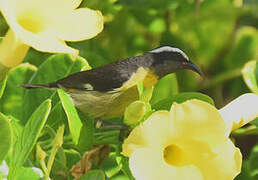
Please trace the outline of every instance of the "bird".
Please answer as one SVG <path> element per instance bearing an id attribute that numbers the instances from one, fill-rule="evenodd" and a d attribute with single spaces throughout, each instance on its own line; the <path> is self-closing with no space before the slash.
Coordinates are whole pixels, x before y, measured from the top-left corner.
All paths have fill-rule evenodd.
<path id="1" fill-rule="evenodd" d="M 51 83 L 43 84 L 21 84 L 21 86 L 28 89 L 37 88 L 46 88 L 54 90 L 60 88 L 67 92 L 76 107 L 81 111 L 97 119 L 109 119 L 122 116 L 127 106 L 131 103 L 139 99 L 137 85 L 141 80 L 145 88 L 150 88 L 156 84 L 158 80 L 167 75 L 185 69 L 191 70 L 201 75 L 202 75 L 201 71 L 194 63 L 190 61 L 187 55 L 179 48 L 170 46 L 161 46 L 137 56 L 119 60 L 113 63 L 98 67 L 90 70 L 78 72 Z"/>

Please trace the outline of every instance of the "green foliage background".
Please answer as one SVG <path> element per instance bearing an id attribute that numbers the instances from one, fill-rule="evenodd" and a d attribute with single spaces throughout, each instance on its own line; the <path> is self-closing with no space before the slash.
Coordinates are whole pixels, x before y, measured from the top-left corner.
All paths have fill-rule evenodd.
<path id="1" fill-rule="evenodd" d="M 100 10 L 105 18 L 105 26 L 103 32 L 93 39 L 81 42 L 69 43 L 72 47 L 80 50 L 80 57 L 73 61 L 68 55 L 60 54 L 55 55 L 39 52 L 31 49 L 25 58 L 24 63 L 13 69 L 9 73 L 4 93 L 0 100 L 0 117 L 1 129 L 6 130 L 0 136 L 11 140 L 7 143 L 0 142 L 0 149 L 9 149 L 12 142 L 22 143 L 17 150 L 14 145 L 12 152 L 18 151 L 17 156 L 21 155 L 24 159 L 11 159 L 10 154 L 5 156 L 0 153 L 0 164 L 3 159 L 10 165 L 10 169 L 14 169 L 23 164 L 24 169 L 15 171 L 17 179 L 23 179 L 26 175 L 35 179 L 40 178 L 30 167 L 40 167 L 40 163 L 35 154 L 35 147 L 32 151 L 28 149 L 22 152 L 18 149 L 23 147 L 21 138 L 30 139 L 27 143 L 32 146 L 38 143 L 49 156 L 52 150 L 50 144 L 54 142 L 59 125 L 65 124 L 63 146 L 57 152 L 50 175 L 54 179 L 72 179 L 69 170 L 81 157 L 83 153 L 94 145 L 103 144 L 103 136 L 107 143 L 119 144 L 117 131 L 112 132 L 114 136 L 109 136 L 110 132 L 99 132 L 93 128 L 93 120 L 81 123 L 70 122 L 72 109 L 71 105 L 63 103 L 60 99 L 65 101 L 65 93 L 46 90 L 35 90 L 27 91 L 17 85 L 25 83 L 44 83 L 51 82 L 78 71 L 89 69 L 89 65 L 93 68 L 110 63 L 119 59 L 137 55 L 162 45 L 169 45 L 178 47 L 187 53 L 190 59 L 199 66 L 204 74 L 204 78 L 187 71 L 180 72 L 175 75 L 169 75 L 161 80 L 155 88 L 150 104 L 157 109 L 166 109 L 174 98 L 181 101 L 195 97 L 214 103 L 216 107 L 220 108 L 238 96 L 250 91 L 243 78 L 241 72 L 245 64 L 251 60 L 258 60 L 258 0 L 252 0 L 138 0 L 86 0 L 82 2 L 81 7 L 87 7 Z M 258 179 L 258 129 L 251 130 L 244 128 L 233 133 L 232 137 L 244 156 L 243 171 L 236 179 L 241 180 Z M 120 148 L 114 145 L 108 159 L 104 161 L 100 169 L 105 171 L 107 178 L 114 180 L 131 178 L 127 165 L 126 158 L 118 156 Z M 86 179 L 104 179 L 103 171 L 95 170 L 83 178 Z M 254 62 L 252 74 L 244 76 L 251 79 L 257 88 L 258 66 Z M 210 96 L 213 100 L 203 95 L 193 94 L 187 95 L 185 99 L 180 96 L 175 97 L 178 93 L 196 91 Z M 48 117 L 47 122 L 42 115 L 37 125 L 31 121 L 36 115 L 30 116 L 33 114 L 41 112 Z M 0 25 L 0 35 L 4 36 L 8 28 L 5 21 L 1 16 Z M 28 126 L 39 131 L 26 134 Z M 257 93 L 257 89 L 250 88 L 253 92 Z M 80 135 L 76 128 L 82 129 Z M 50 108 L 49 102 L 51 98 L 52 108 Z M 257 119 L 252 125 L 257 126 Z M 72 127 L 70 123 L 76 123 Z"/>

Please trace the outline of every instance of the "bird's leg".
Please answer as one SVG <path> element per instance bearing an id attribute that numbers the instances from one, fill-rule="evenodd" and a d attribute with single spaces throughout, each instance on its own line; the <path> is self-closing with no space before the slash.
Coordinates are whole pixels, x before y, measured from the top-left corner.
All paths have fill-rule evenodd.
<path id="1" fill-rule="evenodd" d="M 98 119 L 96 123 L 96 128 L 101 129 L 113 129 L 126 130 L 130 127 L 127 126 L 122 124 L 117 124 L 113 122 L 104 120 Z M 109 125 L 104 125 L 104 124 L 108 124 Z"/>

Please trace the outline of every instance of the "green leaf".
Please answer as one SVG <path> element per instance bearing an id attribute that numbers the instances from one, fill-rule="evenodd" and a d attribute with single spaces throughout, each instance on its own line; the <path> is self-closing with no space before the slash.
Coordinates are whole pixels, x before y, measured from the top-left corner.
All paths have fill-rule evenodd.
<path id="1" fill-rule="evenodd" d="M 15 143 L 13 150 L 13 153 L 11 159 L 10 170 L 8 176 L 11 179 L 15 179 L 17 171 L 23 164 L 27 158 L 34 146 L 46 121 L 51 109 L 51 100 L 47 99 L 49 100 L 44 101 L 35 111 L 30 118 L 26 124 L 22 132 Z"/>
<path id="2" fill-rule="evenodd" d="M 129 160 L 128 158 L 121 155 L 118 155 L 116 159 L 118 164 L 125 175 L 131 180 L 135 180 L 135 179 L 132 174 L 129 167 Z"/>
<path id="3" fill-rule="evenodd" d="M 247 160 L 243 160 L 241 171 L 241 173 L 233 180 L 252 180 L 252 178 L 250 176 L 248 169 L 248 161 Z"/>
<path id="4" fill-rule="evenodd" d="M 256 119 L 250 122 L 250 124 L 256 125 L 258 128 L 258 116 Z"/>
<path id="5" fill-rule="evenodd" d="M 23 84 L 28 82 L 34 72 L 36 72 L 37 68 L 31 64 L 25 63 L 26 64 L 21 64 L 18 66 L 14 68 L 9 71 L 6 83 L 6 87 L 3 95 L 0 102 L 0 111 L 7 115 L 11 115 L 17 119 L 21 119 L 22 117 L 23 112 L 25 109 L 23 108 L 24 104 L 23 102 L 25 90 L 24 88 L 20 87 L 20 84 Z"/>
<path id="6" fill-rule="evenodd" d="M 69 127 L 72 137 L 73 142 L 77 145 L 79 140 L 81 128 L 82 128 L 82 123 L 74 106 L 71 99 L 62 89 L 58 89 L 58 94 L 60 98 L 61 102 L 67 116 L 68 120 Z"/>
<path id="7" fill-rule="evenodd" d="M 1 61 L 0 64 L 0 82 L 2 82 L 7 76 L 8 72 L 10 69 L 11 68 L 7 67 L 6 66 L 1 64 Z"/>
<path id="8" fill-rule="evenodd" d="M 258 160 L 257 162 L 258 156 L 258 145 L 254 146 L 250 155 L 248 162 L 248 169 L 251 176 L 252 177 L 255 179 L 257 179 L 258 177 Z"/>
<path id="9" fill-rule="evenodd" d="M 120 165 L 119 167 L 116 160 L 116 154 L 117 153 L 113 152 L 111 153 L 110 153 L 109 157 L 103 160 L 103 162 L 101 164 L 100 169 L 104 170 L 105 173 L 108 178 L 110 178 L 114 176 L 119 173 L 120 169 Z"/>
<path id="10" fill-rule="evenodd" d="M 20 167 L 17 171 L 17 175 L 16 180 L 23 180 L 27 179 L 32 180 L 40 180 L 42 176 L 42 174 L 41 170 L 37 168 L 27 167 Z"/>
<path id="11" fill-rule="evenodd" d="M 181 103 L 187 100 L 194 99 L 198 99 L 207 102 L 212 105 L 214 105 L 214 101 L 208 96 L 204 94 L 196 92 L 188 92 L 186 93 L 181 93 L 176 95 L 171 98 L 168 98 L 161 101 L 153 105 L 153 109 L 158 110 L 170 110 L 171 106 L 174 102 Z"/>
<path id="12" fill-rule="evenodd" d="M 253 60 L 248 62 L 244 65 L 244 66 L 242 70 L 242 72 L 243 78 L 245 82 L 251 91 L 255 93 L 258 93 L 258 87 L 257 83 L 258 79 L 257 80 L 258 74 L 258 65 L 257 67 L 258 62 L 257 60 Z"/>
<path id="13" fill-rule="evenodd" d="M 13 136 L 11 124 L 7 117 L 1 113 L 0 114 L 0 137 L 1 141 L 0 146 L 0 165 L 3 159 L 4 160 L 9 151 L 10 147 L 11 148 L 13 141 Z"/>
<path id="14" fill-rule="evenodd" d="M 79 152 L 73 149 L 64 149 L 65 156 L 67 160 L 66 161 L 68 170 L 69 169 L 71 169 L 73 165 L 74 165 L 79 161 L 81 160 L 81 156 Z"/>
<path id="15" fill-rule="evenodd" d="M 4 92 L 6 85 L 7 80 L 7 76 L 6 75 L 5 79 L 3 79 L 0 83 L 0 100 Z"/>
<path id="16" fill-rule="evenodd" d="M 155 87 L 152 95 L 151 104 L 154 104 L 164 99 L 169 98 L 178 93 L 178 85 L 177 81 L 176 76 L 175 74 L 170 74 L 159 80 L 159 81 Z"/>
<path id="17" fill-rule="evenodd" d="M 78 72 L 82 70 L 88 69 L 90 68 L 86 60 L 81 57 L 77 56 L 79 57 L 74 58 L 66 54 L 57 54 L 50 56 L 46 61 L 39 66 L 37 71 L 35 72 L 31 78 L 28 83 L 37 83 L 42 84 L 56 81 L 69 75 Z M 58 95 L 57 97 L 56 91 L 45 89 L 32 89 L 30 90 L 26 90 L 25 97 L 23 102 L 25 111 L 23 111 L 23 119 L 22 123 L 25 124 L 24 120 L 27 120 L 28 118 L 32 113 L 45 99 L 50 98 L 52 99 L 52 104 L 54 108 L 55 104 L 59 101 Z"/>
<path id="18" fill-rule="evenodd" d="M 88 172 L 83 176 L 78 180 L 105 180 L 105 175 L 103 171 L 99 170 L 92 170 Z"/>
<path id="19" fill-rule="evenodd" d="M 95 141 L 94 134 L 95 128 L 94 123 L 94 119 L 85 114 L 80 111 L 78 111 L 78 112 L 80 116 L 83 120 L 82 122 L 83 124 L 80 135 L 78 146 L 78 148 L 82 154 L 86 151 L 90 150 L 92 148 Z"/>

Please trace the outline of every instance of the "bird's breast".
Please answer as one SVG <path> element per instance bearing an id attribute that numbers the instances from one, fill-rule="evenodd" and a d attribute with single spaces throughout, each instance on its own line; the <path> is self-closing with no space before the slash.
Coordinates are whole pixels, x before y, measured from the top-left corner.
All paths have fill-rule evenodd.
<path id="1" fill-rule="evenodd" d="M 118 91 L 124 91 L 132 87 L 137 85 L 138 82 L 142 81 L 145 87 L 148 88 L 154 85 L 158 82 L 158 77 L 154 72 L 154 71 L 149 68 L 139 67 L 136 72 L 132 73 L 130 78 L 125 82 L 123 84 L 121 87 L 116 89 Z"/>

